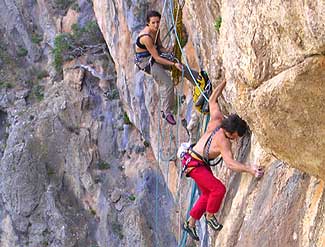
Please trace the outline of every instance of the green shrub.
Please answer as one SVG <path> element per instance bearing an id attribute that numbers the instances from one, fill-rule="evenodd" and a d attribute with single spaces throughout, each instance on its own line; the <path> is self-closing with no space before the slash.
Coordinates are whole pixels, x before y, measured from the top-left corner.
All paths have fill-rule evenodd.
<path id="1" fill-rule="evenodd" d="M 4 45 L 6 44 L 0 43 L 0 59 L 6 64 L 11 64 L 12 62 L 12 58 L 7 51 L 7 47 Z"/>
<path id="2" fill-rule="evenodd" d="M 215 21 L 214 26 L 217 32 L 219 32 L 222 22 L 222 19 L 220 15 Z"/>
<path id="3" fill-rule="evenodd" d="M 54 0 L 54 7 L 60 10 L 64 10 L 64 11 L 68 9 L 71 4 L 75 3 L 75 0 Z"/>
<path id="4" fill-rule="evenodd" d="M 96 21 L 90 21 L 85 24 L 85 26 L 81 27 L 77 24 L 74 24 L 71 26 L 72 32 L 73 37 L 76 45 L 81 45 L 81 46 L 86 44 L 88 45 L 92 45 L 100 43 L 104 43 L 105 41 L 103 38 L 102 34 L 98 25 Z"/>
<path id="5" fill-rule="evenodd" d="M 132 125 L 132 123 L 129 118 L 126 112 L 124 112 L 123 120 L 124 124 Z"/>
<path id="6" fill-rule="evenodd" d="M 0 90 L 1 88 L 5 88 L 9 89 L 13 88 L 13 85 L 11 83 L 7 82 L 1 82 L 0 80 Z"/>
<path id="7" fill-rule="evenodd" d="M 72 32 L 70 33 L 63 33 L 56 36 L 54 43 L 53 53 L 54 59 L 54 66 L 57 71 L 61 73 L 63 62 L 72 59 L 81 55 L 80 50 L 84 49 L 85 45 L 94 45 L 101 44 L 105 42 L 101 32 L 96 21 L 91 21 L 86 23 L 84 27 L 80 27 L 78 24 L 74 24 L 71 26 Z"/>
<path id="8" fill-rule="evenodd" d="M 128 197 L 130 199 L 128 200 L 135 201 L 136 199 L 135 194 L 134 196 L 133 194 Z"/>
<path id="9" fill-rule="evenodd" d="M 38 44 L 43 40 L 43 36 L 37 33 L 32 33 L 31 39 L 32 43 Z"/>
<path id="10" fill-rule="evenodd" d="M 70 34 L 64 33 L 56 36 L 54 42 L 54 48 L 52 52 L 53 52 L 54 58 L 54 66 L 55 68 L 58 72 L 62 70 L 62 66 L 64 61 L 64 55 L 72 44 L 72 39 Z"/>
<path id="11" fill-rule="evenodd" d="M 76 2 L 71 5 L 71 9 L 75 10 L 76 12 L 80 12 L 80 7 L 78 3 Z"/>
<path id="12" fill-rule="evenodd" d="M 44 79 L 43 78 L 48 76 L 49 75 L 47 71 L 45 70 L 39 70 L 41 71 L 37 71 L 36 76 L 38 80 Z"/>
<path id="13" fill-rule="evenodd" d="M 112 168 L 110 167 L 112 166 L 108 163 L 104 161 L 99 161 L 97 164 L 97 168 L 100 170 L 104 170 Z"/>
<path id="14" fill-rule="evenodd" d="M 108 100 L 112 100 L 119 99 L 119 91 L 117 89 L 113 89 L 111 90 L 109 92 L 109 90 L 104 93 L 104 94 L 107 99 Z"/>
<path id="15" fill-rule="evenodd" d="M 23 48 L 24 47 L 19 47 L 17 51 L 17 56 L 20 57 L 25 57 L 28 53 L 27 49 Z"/>
<path id="16" fill-rule="evenodd" d="M 149 142 L 145 140 L 143 143 L 145 147 L 149 147 L 150 145 L 150 143 Z"/>
<path id="17" fill-rule="evenodd" d="M 32 93 L 34 97 L 35 97 L 37 101 L 40 101 L 44 99 L 44 87 L 40 85 L 34 85 L 32 89 Z"/>
<path id="18" fill-rule="evenodd" d="M 55 175 L 55 170 L 54 169 L 49 167 L 47 170 L 47 174 L 48 176 L 52 176 Z"/>

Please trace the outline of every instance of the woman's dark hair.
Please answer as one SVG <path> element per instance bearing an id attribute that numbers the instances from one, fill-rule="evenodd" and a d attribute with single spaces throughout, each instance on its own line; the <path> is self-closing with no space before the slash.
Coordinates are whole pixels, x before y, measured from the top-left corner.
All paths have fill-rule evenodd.
<path id="1" fill-rule="evenodd" d="M 225 118 L 223 119 L 220 127 L 232 134 L 237 131 L 237 132 L 240 137 L 244 135 L 248 128 L 248 127 L 247 123 L 243 120 L 236 114 L 232 114 Z"/>
<path id="2" fill-rule="evenodd" d="M 150 21 L 150 18 L 153 17 L 159 17 L 161 20 L 161 14 L 159 12 L 155 11 L 151 10 L 153 11 L 149 11 L 147 14 L 147 23 L 151 22 Z"/>

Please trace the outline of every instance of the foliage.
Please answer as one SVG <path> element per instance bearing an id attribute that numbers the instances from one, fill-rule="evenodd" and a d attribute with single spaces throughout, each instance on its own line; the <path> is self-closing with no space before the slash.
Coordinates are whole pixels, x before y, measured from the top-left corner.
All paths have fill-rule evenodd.
<path id="1" fill-rule="evenodd" d="M 150 143 L 149 142 L 145 140 L 143 143 L 145 147 L 149 147 L 150 145 Z"/>
<path id="2" fill-rule="evenodd" d="M 47 71 L 45 70 L 39 70 L 41 71 L 37 71 L 36 75 L 37 79 L 41 80 L 42 79 L 45 77 L 47 77 L 49 75 Z"/>
<path id="3" fill-rule="evenodd" d="M 54 48 L 52 52 L 53 52 L 54 58 L 54 66 L 57 71 L 61 71 L 64 60 L 64 53 L 71 47 L 72 43 L 72 38 L 70 34 L 64 33 L 56 36 L 54 42 Z"/>
<path id="4" fill-rule="evenodd" d="M 0 89 L 5 88 L 9 89 L 13 88 L 13 85 L 12 84 L 8 82 L 4 82 L 0 81 Z"/>
<path id="5" fill-rule="evenodd" d="M 110 167 L 112 166 L 108 163 L 104 161 L 99 161 L 97 164 L 97 168 L 100 170 L 104 170 L 112 168 Z"/>
<path id="6" fill-rule="evenodd" d="M 0 43 L 0 58 L 3 62 L 7 63 L 8 60 L 9 62 L 10 57 L 8 55 L 6 47 L 3 47 Z"/>
<path id="7" fill-rule="evenodd" d="M 40 85 L 34 85 L 32 89 L 32 94 L 37 101 L 40 101 L 44 99 L 44 87 Z"/>
<path id="8" fill-rule="evenodd" d="M 219 32 L 222 22 L 222 19 L 220 15 L 215 21 L 214 26 L 217 32 Z"/>
<path id="9" fill-rule="evenodd" d="M 83 51 L 86 46 L 92 46 L 100 44 L 105 42 L 101 32 L 96 21 L 89 21 L 82 27 L 77 24 L 71 25 L 72 31 L 71 33 L 62 33 L 56 36 L 54 43 L 53 53 L 54 59 L 54 66 L 57 71 L 61 73 L 63 62 L 69 60 L 70 60 L 81 55 Z"/>
<path id="10" fill-rule="evenodd" d="M 89 21 L 82 27 L 81 27 L 77 24 L 73 24 L 72 27 L 71 25 L 73 38 L 77 46 L 78 45 L 83 45 L 87 44 L 88 45 L 92 45 L 105 42 L 102 35 L 101 31 L 96 21 Z"/>
<path id="11" fill-rule="evenodd" d="M 132 125 L 132 123 L 129 118 L 126 112 L 124 112 L 123 120 L 124 124 Z"/>
<path id="12" fill-rule="evenodd" d="M 29 99 L 33 99 L 39 102 L 43 100 L 44 98 L 44 86 L 38 84 L 38 81 L 34 82 L 33 80 L 30 80 L 26 81 L 26 83 L 31 89 L 30 93 L 28 97 Z"/>
<path id="13" fill-rule="evenodd" d="M 75 10 L 76 12 L 80 12 L 80 7 L 78 3 L 76 2 L 71 5 L 71 9 Z"/>
<path id="14" fill-rule="evenodd" d="M 60 10 L 62 10 L 66 11 L 68 9 L 70 5 L 75 3 L 75 0 L 54 0 L 54 7 Z"/>
<path id="15" fill-rule="evenodd" d="M 104 93 L 105 97 L 109 100 L 112 100 L 119 99 L 119 91 L 117 89 L 113 89 L 109 91 L 107 91 Z"/>
<path id="16" fill-rule="evenodd" d="M 132 194 L 131 196 L 130 194 L 129 198 L 128 196 L 129 200 L 134 201 L 136 200 L 136 196 Z"/>
<path id="17" fill-rule="evenodd" d="M 19 47 L 17 51 L 17 56 L 20 57 L 25 57 L 28 53 L 27 49 L 26 49 L 23 47 Z"/>
<path id="18" fill-rule="evenodd" d="M 43 40 L 43 36 L 40 34 L 36 33 L 32 33 L 31 38 L 32 43 L 38 44 Z"/>
<path id="19" fill-rule="evenodd" d="M 48 168 L 47 170 L 47 174 L 48 176 L 52 176 L 55 175 L 55 170 L 52 168 Z"/>
<path id="20" fill-rule="evenodd" d="M 118 222 L 112 222 L 112 230 L 114 234 L 118 235 L 121 240 L 124 236 L 123 235 L 123 229 L 122 225 Z"/>

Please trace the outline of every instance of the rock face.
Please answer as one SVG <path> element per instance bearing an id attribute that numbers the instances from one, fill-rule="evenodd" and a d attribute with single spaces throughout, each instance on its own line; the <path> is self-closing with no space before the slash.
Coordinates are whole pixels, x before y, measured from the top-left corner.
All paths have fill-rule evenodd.
<path id="1" fill-rule="evenodd" d="M 93 247 L 120 246 L 177 246 L 182 238 L 181 224 L 185 219 L 190 200 L 196 198 L 190 179 L 180 179 L 180 164 L 175 158 L 176 147 L 189 138 L 181 126 L 169 127 L 161 119 L 159 108 L 159 89 L 151 77 L 135 70 L 133 62 L 133 45 L 137 34 L 145 24 L 145 14 L 148 9 L 163 10 L 162 1 L 41 1 L 26 1 L 0 0 L 1 21 L 0 56 L 0 247 L 77 246 Z M 187 239 L 188 246 L 272 247 L 319 247 L 325 245 L 325 198 L 324 187 L 325 173 L 324 108 L 325 92 L 322 88 L 325 75 L 325 51 L 324 4 L 319 1 L 229 1 L 186 1 L 183 11 L 183 19 L 191 39 L 185 48 L 189 64 L 207 69 L 215 86 L 223 76 L 228 82 L 220 104 L 225 113 L 237 112 L 250 124 L 251 134 L 234 144 L 235 158 L 244 163 L 264 165 L 267 174 L 259 181 L 249 175 L 231 172 L 224 164 L 213 171 L 226 184 L 227 192 L 222 208 L 217 216 L 224 226 L 222 232 L 216 234 L 207 228 L 203 219 L 198 224 L 200 244 Z M 77 31 L 71 24 L 80 25 L 79 32 L 95 19 L 98 24 L 106 43 L 80 45 L 73 48 L 73 56 L 66 55 L 62 74 L 54 70 L 56 44 L 55 37 L 61 32 Z M 186 83 L 176 87 L 179 96 L 186 95 L 186 100 L 180 108 L 181 116 L 189 121 L 192 111 L 190 86 Z M 171 4 L 167 0 L 162 23 L 163 31 L 169 29 Z M 197 117 L 203 127 L 203 117 Z"/>
<path id="2" fill-rule="evenodd" d="M 271 3 L 255 3 L 248 1 L 230 1 L 223 4 L 222 10 L 223 22 L 221 28 L 220 46 L 222 50 L 222 58 L 229 79 L 234 81 L 237 89 L 229 93 L 237 111 L 248 118 L 262 145 L 279 158 L 304 171 L 325 179 L 324 164 L 325 158 L 323 153 L 324 145 L 324 139 L 316 137 L 324 132 L 324 115 L 322 110 L 325 97 L 324 90 L 320 90 L 324 77 L 324 44 L 325 40 L 324 17 L 321 13 L 325 10 L 325 5 L 314 1 L 308 1 L 304 3 L 276 1 Z M 318 148 L 310 150 L 311 143 Z"/>

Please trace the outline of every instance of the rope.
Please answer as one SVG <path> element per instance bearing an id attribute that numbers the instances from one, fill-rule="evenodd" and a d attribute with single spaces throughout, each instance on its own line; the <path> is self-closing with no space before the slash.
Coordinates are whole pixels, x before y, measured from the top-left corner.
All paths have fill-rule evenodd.
<path id="1" fill-rule="evenodd" d="M 197 190 L 197 186 L 195 182 L 193 180 L 191 188 L 192 186 L 191 196 L 189 202 L 189 204 L 186 215 L 186 220 L 189 216 L 189 213 L 191 209 L 192 208 L 194 203 L 195 197 Z M 182 237 L 178 245 L 178 247 L 185 247 L 185 246 L 187 239 L 188 234 L 187 233 L 184 229 L 183 232 Z M 204 128 L 203 132 L 206 132 L 207 126 L 210 119 L 210 118 L 209 114 L 207 114 L 204 123 Z M 182 167 L 180 164 L 180 169 L 182 169 Z M 179 179 L 181 179 L 180 176 Z M 180 184 L 179 182 L 178 186 Z M 180 224 L 182 224 L 181 221 Z M 202 128 L 201 131 L 202 133 Z M 198 135 L 197 138 L 198 140 Z M 202 126 L 203 128 L 203 125 Z"/>
<path id="2" fill-rule="evenodd" d="M 186 67 L 187 67 L 192 78 L 201 93 L 207 102 L 209 101 L 197 83 L 193 75 L 189 66 L 185 55 L 182 48 L 180 40 L 178 34 L 182 35 L 182 26 L 183 28 L 182 19 L 182 12 L 181 10 L 186 2 L 183 0 L 181 5 L 177 0 L 177 4 L 178 8 L 174 18 L 173 12 L 172 14 L 172 27 L 170 28 L 174 30 L 178 46 L 178 49 L 175 48 L 176 57 L 180 62 L 182 57 L 184 59 Z M 158 222 L 159 222 L 158 218 L 159 214 L 158 215 L 159 195 L 159 183 L 158 176 L 156 176 L 155 189 L 155 229 L 154 233 L 155 239 L 155 246 L 159 245 L 158 244 L 158 238 L 157 234 L 158 230 Z M 197 189 L 196 184 L 192 182 L 192 191 L 190 199 L 190 203 L 189 207 L 187 211 L 187 218 L 190 210 L 194 203 L 194 199 Z M 158 167 L 160 167 L 160 163 L 164 158 L 167 160 L 163 155 L 161 151 L 161 136 L 158 132 Z M 177 133 L 176 144 L 178 144 L 178 140 L 179 116 L 179 100 L 177 97 Z M 181 242 L 181 246 L 185 246 L 186 241 L 187 237 L 187 233 L 183 231 L 183 236 Z M 165 0 L 163 7 L 162 14 L 163 16 L 166 8 L 167 0 Z M 168 160 L 167 175 L 167 183 L 168 185 L 169 162 L 171 155 Z M 159 26 L 155 39 L 155 43 L 156 43 L 160 30 Z M 159 96 L 159 101 L 158 108 L 160 113 L 161 104 L 161 100 Z M 182 82 L 184 78 L 184 68 L 182 71 Z M 162 129 L 158 120 L 158 130 Z M 179 83 L 179 72 L 178 70 L 177 83 Z M 176 155 L 177 150 L 172 156 Z M 170 0 L 171 5 L 172 7 L 172 0 Z M 177 24 L 174 23 L 176 18 Z M 170 136 L 170 144 L 171 142 L 171 134 Z M 169 150 L 170 152 L 171 147 L 170 145 Z"/>
<path id="3" fill-rule="evenodd" d="M 192 73 L 189 65 L 185 54 L 182 48 L 180 40 L 178 36 L 175 24 L 175 19 L 174 19 L 172 11 L 171 10 L 172 22 L 174 27 L 174 31 L 176 40 L 181 52 L 183 60 L 184 60 L 185 64 L 185 65 L 188 69 L 191 76 L 194 82 L 198 88 L 200 92 L 203 96 L 208 103 L 209 101 L 209 100 L 203 92 L 202 90 L 196 81 L 196 79 Z M 172 3 L 172 0 L 169 1 Z"/>
<path id="4" fill-rule="evenodd" d="M 159 191 L 159 185 L 158 176 L 156 176 L 155 187 L 155 232 L 154 230 L 155 246 L 159 245 L 158 244 L 158 238 L 157 234 L 158 230 L 158 223 L 159 219 L 158 217 L 159 197 L 158 199 Z M 167 0 L 165 0 L 161 14 L 163 15 L 164 14 L 167 2 Z M 160 29 L 160 25 L 156 34 L 155 41 L 154 43 L 156 43 Z M 159 149 L 158 151 L 158 168 L 160 168 Z M 160 138 L 158 135 L 158 149 L 160 145 Z M 161 103 L 159 98 L 159 108 Z M 158 125 L 160 124 L 158 120 Z M 152 59 L 152 56 L 151 57 Z"/>
<path id="5" fill-rule="evenodd" d="M 176 158 L 177 154 L 177 148 L 179 145 L 179 139 L 180 117 L 180 105 L 181 97 L 176 91 L 177 101 L 177 114 L 176 123 L 177 121 L 176 128 L 176 141 L 175 145 L 176 147 L 174 151 L 165 156 L 164 155 L 161 147 L 163 143 L 162 143 L 165 138 L 166 122 L 166 120 L 162 126 L 161 127 L 160 120 L 159 118 L 158 123 L 158 136 L 157 140 L 158 144 L 158 167 L 162 166 L 161 165 L 161 161 L 165 161 L 167 165 L 167 172 L 166 185 L 167 183 L 166 191 L 166 195 L 168 191 L 167 189 L 169 182 L 169 167 L 170 163 L 169 161 Z M 158 179 L 156 176 L 155 195 L 155 230 L 156 228 L 155 235 L 155 247 L 158 241 L 157 235 L 158 223 L 158 208 L 159 202 L 158 194 L 159 196 Z M 169 153 L 171 149 L 172 137 L 172 128 L 170 131 L 169 146 L 168 151 Z M 184 85 L 184 68 L 182 71 L 182 81 L 181 79 L 182 84 L 181 91 L 183 91 Z M 159 93 L 158 113 L 162 112 L 161 111 L 161 98 Z"/>
<path id="6" fill-rule="evenodd" d="M 173 131 L 170 131 L 169 142 L 169 146 L 168 150 L 169 154 L 164 155 L 161 148 L 159 147 L 161 161 L 168 161 L 176 159 L 178 146 L 179 146 L 179 128 L 181 123 L 180 118 L 180 113 L 181 97 L 182 95 L 178 93 L 178 90 L 176 93 L 177 104 L 176 127 L 176 136 L 175 147 L 174 151 L 171 151 L 172 147 L 171 146 L 173 137 L 172 132 Z M 163 141 L 165 138 L 165 127 L 167 123 L 165 121 L 163 125 L 164 129 L 163 127 L 162 130 L 159 124 L 158 128 L 159 129 L 162 137 L 161 138 Z M 182 86 L 180 91 L 182 92 L 184 87 L 184 70 L 182 70 L 181 84 Z M 162 112 L 160 106 L 162 105 L 158 105 L 158 112 Z M 159 101 L 161 100 L 159 95 Z M 158 132 L 159 135 L 159 131 Z"/>
<path id="7" fill-rule="evenodd" d="M 176 19 L 176 31 L 181 41 L 183 40 L 182 27 L 183 27 L 182 18 L 182 7 L 184 7 L 180 5 L 178 1 L 175 1 L 174 5 L 173 14 L 173 18 Z M 173 67 L 172 70 L 172 77 L 175 85 L 177 85 L 179 82 L 180 71 L 175 67 Z M 180 63 L 181 61 L 181 47 L 177 46 L 175 46 L 174 49 L 174 54 Z M 171 25 L 174 27 L 175 29 L 175 25 Z"/>

